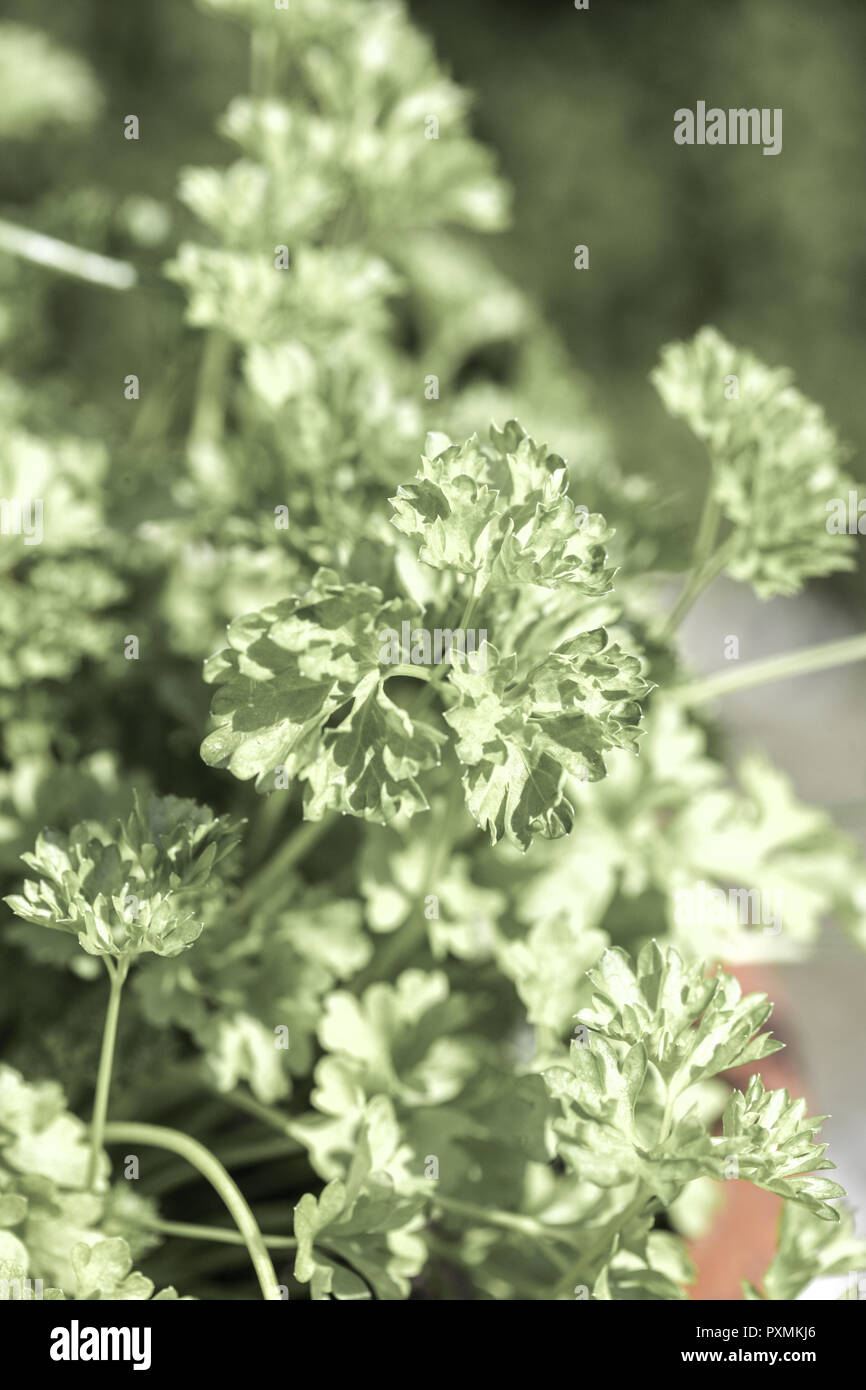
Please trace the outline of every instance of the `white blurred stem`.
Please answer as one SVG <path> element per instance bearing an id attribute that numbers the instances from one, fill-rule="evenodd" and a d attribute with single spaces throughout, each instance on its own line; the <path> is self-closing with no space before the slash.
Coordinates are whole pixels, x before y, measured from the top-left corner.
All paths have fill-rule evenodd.
<path id="1" fill-rule="evenodd" d="M 132 289 L 138 282 L 137 271 L 132 264 L 81 249 L 63 241 L 7 221 L 0 218 L 0 250 L 7 253 L 65 274 L 118 291 Z"/>

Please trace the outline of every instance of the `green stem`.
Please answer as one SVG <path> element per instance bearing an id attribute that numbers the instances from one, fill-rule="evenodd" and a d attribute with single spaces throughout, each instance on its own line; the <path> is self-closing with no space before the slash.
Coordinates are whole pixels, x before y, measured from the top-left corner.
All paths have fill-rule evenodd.
<path id="1" fill-rule="evenodd" d="M 238 1232 L 216 1226 L 167 1221 L 156 1218 L 147 1222 L 145 1229 L 171 1236 L 231 1245 L 236 1247 L 245 1245 L 244 1237 Z M 268 1234 L 262 1235 L 262 1239 L 268 1247 L 278 1250 L 297 1249 L 298 1239 L 292 1236 Z M 364 1280 L 363 1274 L 352 1266 L 343 1254 L 317 1241 L 317 1248 L 337 1263 L 353 1270 L 360 1279 Z"/>
<path id="2" fill-rule="evenodd" d="M 694 543 L 692 558 L 692 569 L 698 571 L 702 569 L 713 552 L 721 519 L 721 509 L 713 491 L 709 488 L 705 498 Z"/>
<path id="3" fill-rule="evenodd" d="M 338 815 L 334 812 L 317 821 L 303 821 L 283 843 L 280 849 L 255 875 L 248 886 L 233 905 L 233 910 L 241 913 L 258 904 L 276 884 L 286 876 L 291 870 L 335 823 Z"/>
<path id="4" fill-rule="evenodd" d="M 572 1287 L 575 1283 L 586 1282 L 579 1276 L 593 1273 L 591 1266 L 599 1254 L 603 1253 L 626 1227 L 631 1220 L 643 1212 L 652 1194 L 642 1181 L 638 1183 L 635 1195 L 623 1212 L 619 1214 L 603 1225 L 593 1241 L 583 1247 L 579 1259 L 569 1274 L 554 1290 L 554 1296 Z"/>
<path id="5" fill-rule="evenodd" d="M 431 704 L 434 695 L 451 668 L 450 653 L 448 658 L 443 658 L 442 662 L 434 669 L 428 678 L 428 687 L 422 694 L 413 711 L 413 715 L 420 713 Z M 475 580 L 465 605 L 463 613 L 457 626 L 458 631 L 466 632 L 483 594 L 475 595 Z"/>
<path id="6" fill-rule="evenodd" d="M 721 518 L 720 508 L 710 483 L 706 493 L 692 550 L 689 578 L 676 605 L 666 621 L 661 634 L 665 639 L 669 638 L 699 592 L 696 587 L 700 575 L 712 554 Z"/>
<path id="7" fill-rule="evenodd" d="M 294 1158 L 299 1156 L 301 1150 L 298 1142 L 282 1135 L 277 1135 L 243 1142 L 227 1147 L 221 1152 L 221 1160 L 234 1166 L 256 1162 L 266 1162 L 274 1159 L 288 1157 Z"/>
<path id="8" fill-rule="evenodd" d="M 866 659 L 866 633 L 854 637 L 812 646 L 753 663 L 675 688 L 670 693 L 681 704 L 692 707 L 729 693 L 822 670 L 849 664 Z"/>
<path id="9" fill-rule="evenodd" d="M 138 281 L 137 271 L 132 264 L 84 250 L 57 239 L 0 218 L 0 251 L 101 286 L 120 291 L 134 288 Z"/>
<path id="10" fill-rule="evenodd" d="M 110 979 L 110 991 L 103 1032 L 90 1132 L 90 1152 L 86 1184 L 89 1190 L 94 1189 L 103 1144 L 122 991 L 129 965 L 128 960 L 120 959 L 114 967 L 105 956 L 105 963 Z"/>
<path id="11" fill-rule="evenodd" d="M 277 43 L 275 33 L 258 29 L 252 33 L 250 51 L 250 85 L 251 95 L 258 100 L 263 100 L 273 95 L 276 79 Z"/>
<path id="12" fill-rule="evenodd" d="M 219 443 L 223 432 L 225 404 L 225 379 L 231 357 L 231 343 L 224 333 L 216 329 L 210 329 L 207 333 L 200 363 L 194 406 L 188 437 L 187 452 L 192 457 L 203 446 L 212 446 Z"/>
<path id="13" fill-rule="evenodd" d="M 270 1301 L 282 1300 L 272 1261 L 254 1215 L 240 1190 L 225 1168 L 213 1154 L 197 1141 L 179 1131 L 156 1125 L 120 1122 L 108 1124 L 105 1129 L 105 1142 L 149 1145 L 174 1153 L 186 1160 L 202 1174 L 221 1198 L 234 1221 L 247 1248 L 265 1300 Z"/>
<path id="14" fill-rule="evenodd" d="M 668 640 L 677 629 L 700 595 L 719 574 L 724 570 L 732 550 L 734 537 L 732 536 L 707 558 L 701 566 L 693 571 L 690 579 L 684 588 L 678 600 L 661 629 L 659 637 L 663 640 Z"/>
<path id="15" fill-rule="evenodd" d="M 577 1249 L 581 1247 L 578 1238 L 570 1231 L 562 1230 L 531 1217 L 498 1209 L 481 1206 L 454 1198 L 442 1196 L 435 1190 L 427 1194 L 430 1201 L 446 1210 L 471 1219 L 483 1224 L 495 1226 L 510 1231 L 517 1231 L 536 1240 L 559 1241 Z M 417 1184 L 415 1191 L 424 1194 L 424 1188 Z"/>
<path id="16" fill-rule="evenodd" d="M 389 679 L 395 676 L 400 676 L 413 678 L 430 683 L 434 678 L 434 672 L 430 668 L 407 664 L 396 664 L 388 670 L 386 679 Z"/>
<path id="17" fill-rule="evenodd" d="M 298 1152 L 306 1152 L 306 1146 L 294 1136 L 292 1119 L 275 1108 L 265 1104 L 238 1090 L 224 1093 L 223 1098 L 227 1102 L 260 1120 L 263 1123 L 277 1130 L 293 1144 Z"/>
<path id="18" fill-rule="evenodd" d="M 146 1223 L 146 1229 L 169 1236 L 192 1239 L 207 1240 L 236 1245 L 246 1245 L 245 1237 L 238 1231 L 209 1225 L 169 1221 L 155 1218 Z M 268 1247 L 275 1249 L 295 1249 L 298 1243 L 296 1238 L 283 1235 L 262 1234 L 261 1238 Z"/>
<path id="19" fill-rule="evenodd" d="M 269 853 L 281 821 L 286 814 L 292 800 L 290 793 L 273 792 L 260 797 L 255 811 L 251 817 L 250 827 L 247 838 L 249 849 L 248 872 L 253 872 L 264 863 Z"/>

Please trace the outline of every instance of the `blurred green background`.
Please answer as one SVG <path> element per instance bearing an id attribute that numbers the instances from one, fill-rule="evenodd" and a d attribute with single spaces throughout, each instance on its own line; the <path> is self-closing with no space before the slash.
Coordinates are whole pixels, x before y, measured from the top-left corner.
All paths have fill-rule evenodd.
<path id="1" fill-rule="evenodd" d="M 577 13 L 569 0 L 521 4 L 490 0 L 414 0 L 413 9 L 461 80 L 475 88 L 478 135 L 496 146 L 516 191 L 514 233 L 490 247 L 503 266 L 542 302 L 592 381 L 628 468 L 680 479 L 682 433 L 664 421 L 646 377 L 661 344 L 709 322 L 771 363 L 793 366 L 802 389 L 824 405 L 843 437 L 862 455 L 864 423 L 860 397 L 866 370 L 866 183 L 864 173 L 866 5 L 850 0 L 618 0 Z M 700 99 L 711 105 L 783 108 L 783 150 L 769 158 L 757 147 L 677 147 L 673 141 L 673 111 Z M 580 241 L 590 246 L 590 271 L 572 271 L 572 246 Z"/>
<path id="2" fill-rule="evenodd" d="M 515 190 L 513 230 L 485 243 L 495 260 L 540 303 L 565 339 L 629 470 L 649 472 L 692 509 L 703 487 L 704 468 L 684 430 L 667 418 L 646 378 L 662 344 L 711 322 L 770 363 L 791 365 L 804 392 L 821 402 L 853 452 L 853 470 L 862 476 L 861 384 L 866 377 L 866 184 L 863 177 L 865 10 L 862 0 L 594 0 L 589 11 L 576 11 L 570 0 L 413 0 L 410 7 L 456 78 L 476 92 L 475 133 L 495 147 Z M 11 216 L 80 241 L 90 225 L 92 242 L 124 254 L 122 224 L 142 212 L 135 201 L 143 195 L 169 204 L 174 226 L 150 248 L 154 269 L 173 246 L 182 215 L 172 201 L 177 168 L 188 162 L 224 162 L 230 152 L 213 132 L 214 119 L 246 81 L 247 56 L 235 29 L 175 0 L 120 5 L 105 0 L 5 0 L 4 19 L 41 29 L 89 64 L 102 91 L 102 119 L 89 131 L 58 111 L 54 138 L 5 142 L 0 159 L 3 204 Z M 34 340 L 14 343 L 16 371 L 64 360 L 92 397 L 107 389 L 103 364 L 124 355 L 123 334 L 141 333 L 141 322 L 124 323 L 109 297 L 35 273 L 51 310 Z M 680 148 L 673 143 L 673 111 L 702 99 L 717 105 L 783 108 L 783 151 L 773 159 L 756 147 Z M 118 138 L 123 115 L 137 112 L 147 136 L 135 144 Z M 590 246 L 590 270 L 574 270 L 572 247 L 579 242 Z M 162 294 L 155 292 L 149 333 L 159 333 Z"/>

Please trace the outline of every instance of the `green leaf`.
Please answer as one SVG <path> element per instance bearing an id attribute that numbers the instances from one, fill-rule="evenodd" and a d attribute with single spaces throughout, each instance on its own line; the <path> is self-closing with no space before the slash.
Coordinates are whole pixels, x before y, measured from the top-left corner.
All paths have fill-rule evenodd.
<path id="1" fill-rule="evenodd" d="M 443 736 L 423 720 L 413 721 L 385 695 L 384 683 L 392 667 L 380 664 L 381 631 L 398 622 L 396 604 L 385 605 L 380 591 L 368 585 L 341 585 L 332 572 L 320 570 L 307 594 L 238 620 L 228 630 L 230 646 L 207 664 L 205 677 L 218 685 L 212 708 L 218 727 L 202 745 L 202 757 L 213 766 L 226 766 L 241 779 L 256 777 L 259 788 L 276 785 L 279 776 L 306 780 L 305 815 L 318 820 L 329 810 L 339 810 L 381 822 L 428 807 L 416 776 L 436 764 Z"/>
<path id="2" fill-rule="evenodd" d="M 853 538 L 829 530 L 828 511 L 835 500 L 846 504 L 853 481 L 842 471 L 843 451 L 822 410 L 793 387 L 790 371 L 770 369 L 751 354 L 730 345 L 715 328 L 704 327 L 690 343 L 669 344 L 652 379 L 670 413 L 684 419 L 709 449 L 713 469 L 712 490 L 734 528 L 727 568 L 732 577 L 751 584 L 761 598 L 798 592 L 809 578 L 853 568 Z"/>
<path id="3" fill-rule="evenodd" d="M 256 1018 L 242 1011 L 231 1014 L 220 1014 L 199 1031 L 197 1036 L 204 1053 L 205 1070 L 212 1083 L 219 1091 L 230 1092 L 242 1081 L 248 1082 L 255 1096 L 267 1105 L 286 1096 L 290 1088 L 281 1060 L 282 1053 L 277 1050 L 275 1032 Z"/>
<path id="4" fill-rule="evenodd" d="M 744 1095 L 735 1090 L 725 1111 L 723 1139 L 711 1141 L 714 1151 L 736 1158 L 739 1175 L 766 1189 L 802 1205 L 816 1217 L 828 1223 L 840 1221 L 839 1209 L 831 1203 L 845 1193 L 838 1183 L 814 1176 L 815 1172 L 836 1166 L 824 1156 L 827 1145 L 813 1142 L 824 1117 L 807 1118 L 805 1100 L 792 1101 L 786 1090 L 766 1091 L 759 1076 L 753 1076 Z"/>
<path id="5" fill-rule="evenodd" d="M 357 1298 L 406 1299 L 410 1293 L 410 1279 L 419 1273 L 426 1259 L 426 1243 L 417 1235 L 424 1198 L 400 1196 L 389 1173 L 375 1169 L 370 1129 L 396 1131 L 392 1118 L 388 1125 L 388 1106 L 382 1097 L 366 1110 L 346 1180 L 335 1179 L 327 1184 L 318 1198 L 306 1193 L 295 1207 L 294 1229 L 298 1244 L 294 1275 L 302 1283 L 310 1283 L 313 1300 Z"/>
<path id="6" fill-rule="evenodd" d="M 153 1281 L 132 1268 L 132 1258 L 127 1241 L 114 1236 L 91 1245 L 81 1244 L 75 1247 L 72 1253 L 72 1261 L 76 1279 L 76 1298 L 80 1300 L 145 1301 L 153 1297 L 173 1300 L 178 1298 L 176 1291 L 170 1287 L 155 1295 Z"/>
<path id="7" fill-rule="evenodd" d="M 641 950 L 635 972 L 622 949 L 609 950 L 589 976 L 597 991 L 589 1008 L 581 1011 L 581 1022 L 615 1040 L 631 1044 L 642 1041 L 662 1076 L 678 1092 L 731 1067 L 766 1056 L 782 1046 L 765 1035 L 755 1038 L 770 1014 L 772 1007 L 763 995 L 742 996 L 737 980 L 720 972 L 708 980 L 702 964 L 686 967 L 674 948 L 662 948 L 653 940 Z"/>
<path id="8" fill-rule="evenodd" d="M 815 1278 L 866 1270 L 866 1242 L 855 1236 L 853 1218 L 845 1208 L 838 1208 L 839 1221 L 835 1224 L 795 1201 L 787 1200 L 782 1208 L 776 1252 L 763 1280 L 767 1298 L 774 1300 L 795 1300 Z"/>
<path id="9" fill-rule="evenodd" d="M 608 950 L 590 976 L 597 991 L 589 1008 L 579 1012 L 584 1029 L 571 1044 L 566 1066 L 553 1066 L 544 1073 L 549 1092 L 561 1102 L 562 1115 L 554 1124 L 558 1151 L 581 1180 L 609 1188 L 637 1180 L 669 1206 L 678 1197 L 683 1184 L 701 1177 L 740 1177 L 801 1203 L 826 1221 L 839 1219 L 831 1200 L 844 1194 L 838 1185 L 814 1174 L 832 1165 L 812 1139 L 822 1120 L 805 1118 L 805 1101 L 792 1102 L 786 1091 L 765 1092 L 759 1077 L 752 1077 L 745 1095 L 734 1091 L 724 1112 L 722 1137 L 709 1136 L 695 1094 L 712 1075 L 770 1054 L 779 1045 L 759 1031 L 771 1009 L 763 995 L 742 996 L 737 981 L 721 973 L 706 979 L 703 965 L 685 966 L 675 950 L 650 943 L 641 950 L 635 969 L 621 949 Z"/>
<path id="10" fill-rule="evenodd" d="M 0 1154 L 3 1162 L 18 1173 L 50 1179 L 60 1187 L 73 1189 L 83 1186 L 89 1157 L 89 1143 L 86 1125 L 66 1110 L 63 1092 L 54 1082 L 27 1083 L 19 1073 L 9 1066 L 0 1065 Z"/>
<path id="11" fill-rule="evenodd" d="M 165 957 L 180 954 L 199 937 L 203 924 L 197 917 L 215 867 L 238 844 L 239 825 L 228 817 L 218 818 L 192 801 L 173 797 L 140 799 L 135 794 L 133 814 L 109 828 L 95 822 L 80 822 L 67 834 L 49 831 L 38 837 L 35 852 L 21 857 L 41 877 L 25 881 L 23 894 L 5 899 L 12 910 L 26 921 L 75 934 L 82 948 L 93 956 L 134 957 L 146 951 Z"/>
<path id="12" fill-rule="evenodd" d="M 59 46 L 40 30 L 5 21 L 0 28 L 0 81 L 4 95 L 0 134 L 5 139 L 34 138 L 44 127 L 53 130 L 57 121 L 68 121 L 75 125 L 88 125 L 95 117 L 101 106 L 100 92 L 93 74 L 81 57 Z"/>
<path id="13" fill-rule="evenodd" d="M 526 1007 L 528 1021 L 561 1033 L 569 1028 L 576 994 L 588 967 L 595 962 L 608 943 L 604 933 L 593 930 L 582 932 L 563 914 L 536 923 L 524 940 L 509 942 L 498 951 L 498 959 L 503 972 L 514 980 L 519 995 Z"/>
<path id="14" fill-rule="evenodd" d="M 550 588 L 573 587 L 593 597 L 610 591 L 614 571 L 606 565 L 605 544 L 612 534 L 602 517 L 577 508 L 567 494 L 567 474 L 564 461 L 530 439 L 515 420 L 501 431 L 491 428 L 489 445 L 482 445 L 476 435 L 459 446 L 434 436 L 427 437 L 429 450 L 413 483 L 400 487 L 392 502 L 396 528 L 419 542 L 419 558 L 433 567 L 472 576 L 476 596 L 491 585 L 531 584 Z"/>
<path id="15" fill-rule="evenodd" d="M 573 807 L 566 794 L 568 775 L 595 782 L 607 775 L 603 752 L 616 747 L 636 750 L 641 712 L 638 702 L 651 688 L 641 675 L 639 660 L 623 653 L 602 628 L 566 641 L 524 675 L 515 656 L 503 657 L 489 643 L 463 666 L 452 666 L 449 683 L 459 697 L 444 716 L 457 735 L 456 754 L 465 767 L 464 781 L 469 809 L 478 824 L 489 831 L 493 844 L 505 836 L 525 850 L 535 834 L 554 839 L 569 832 L 573 823 Z"/>
<path id="16" fill-rule="evenodd" d="M 670 1232 L 652 1231 L 630 1234 L 620 1242 L 612 1258 L 604 1267 L 593 1289 L 593 1299 L 620 1301 L 666 1301 L 687 1299 L 686 1286 L 694 1282 L 697 1272 L 681 1240 Z"/>

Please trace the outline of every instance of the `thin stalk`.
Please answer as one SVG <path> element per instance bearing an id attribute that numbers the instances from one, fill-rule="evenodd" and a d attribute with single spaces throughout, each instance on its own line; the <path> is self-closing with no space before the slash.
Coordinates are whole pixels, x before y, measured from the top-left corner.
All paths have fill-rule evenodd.
<path id="1" fill-rule="evenodd" d="M 299 1142 L 282 1135 L 278 1135 L 237 1143 L 221 1150 L 221 1160 L 234 1166 L 256 1162 L 265 1162 L 275 1159 L 287 1157 L 295 1158 L 299 1156 Z"/>
<path id="2" fill-rule="evenodd" d="M 264 1124 L 276 1129 L 294 1145 L 298 1152 L 306 1152 L 306 1146 L 294 1136 L 292 1119 L 275 1108 L 265 1104 L 238 1090 L 224 1093 L 223 1099 L 229 1103 L 260 1120 Z"/>
<path id="3" fill-rule="evenodd" d="M 262 797 L 251 819 L 249 838 L 249 868 L 253 871 L 265 861 L 270 850 L 281 821 L 286 814 L 292 799 L 290 794 L 275 791 Z"/>
<path id="4" fill-rule="evenodd" d="M 396 676 L 400 676 L 413 678 L 430 683 L 434 678 L 434 672 L 428 668 L 424 667 L 407 664 L 396 664 L 389 669 L 387 677 L 389 679 Z"/>
<path id="5" fill-rule="evenodd" d="M 433 670 L 428 678 L 427 688 L 422 694 L 413 710 L 413 716 L 419 713 L 429 706 L 432 701 L 434 694 L 445 678 L 452 664 L 451 660 L 443 657 L 442 662 Z M 474 582 L 464 608 L 463 613 L 457 626 L 457 630 L 466 632 L 483 594 L 476 596 Z"/>
<path id="6" fill-rule="evenodd" d="M 729 537 L 718 549 L 709 556 L 700 567 L 692 571 L 692 575 L 660 631 L 660 637 L 664 640 L 669 639 L 677 629 L 700 595 L 725 568 L 732 549 L 733 537 Z"/>
<path id="7" fill-rule="evenodd" d="M 207 1225 L 169 1221 L 155 1218 L 146 1223 L 145 1228 L 164 1235 L 182 1238 L 213 1241 L 242 1246 L 246 1244 L 244 1237 L 238 1230 Z M 269 1248 L 278 1249 L 295 1249 L 298 1243 L 296 1238 L 284 1235 L 262 1234 L 262 1239 Z"/>
<path id="8" fill-rule="evenodd" d="M 275 33 L 256 28 L 252 33 L 250 48 L 250 92 L 257 101 L 272 97 L 276 81 L 277 45 Z"/>
<path id="9" fill-rule="evenodd" d="M 292 869 L 334 824 L 338 813 L 332 813 L 317 821 L 303 821 L 284 842 L 279 850 L 255 875 L 248 886 L 233 905 L 233 910 L 244 913 L 253 905 L 258 903 L 267 892 Z"/>
<path id="10" fill-rule="evenodd" d="M 695 588 L 698 578 L 712 555 L 721 518 L 721 511 L 710 482 L 705 496 L 692 550 L 689 578 L 678 601 L 663 627 L 662 636 L 666 638 L 670 636 L 697 595 Z"/>
<path id="11" fill-rule="evenodd" d="M 705 703 L 719 696 L 773 682 L 853 663 L 866 659 L 866 633 L 852 638 L 806 647 L 796 651 L 752 663 L 674 688 L 670 693 L 678 702 L 689 707 Z"/>
<path id="12" fill-rule="evenodd" d="M 225 407 L 225 380 L 231 357 L 231 343 L 223 332 L 211 328 L 207 333 L 200 363 L 195 399 L 187 444 L 188 455 L 192 458 L 203 448 L 217 445 L 222 438 Z"/>
<path id="13" fill-rule="evenodd" d="M 58 239 L 0 218 L 0 251 L 79 279 L 117 291 L 133 289 L 138 282 L 138 273 L 132 264 L 81 249 Z"/>
<path id="14" fill-rule="evenodd" d="M 593 1262 L 617 1237 L 626 1227 L 631 1220 L 643 1212 L 652 1195 L 643 1182 L 639 1182 L 635 1195 L 624 1211 L 605 1223 L 593 1241 L 583 1247 L 578 1261 L 566 1278 L 554 1290 L 554 1297 L 572 1287 L 573 1283 L 583 1282 L 579 1276 L 587 1271 Z"/>
<path id="15" fill-rule="evenodd" d="M 695 571 L 702 569 L 714 549 L 721 519 L 721 509 L 711 487 L 705 497 L 692 552 L 692 567 Z"/>
<path id="16" fill-rule="evenodd" d="M 560 1229 L 525 1215 L 481 1206 L 454 1198 L 441 1196 L 437 1191 L 431 1191 L 428 1200 L 444 1209 L 469 1218 L 478 1222 L 527 1235 L 534 1239 L 559 1241 L 576 1249 L 580 1248 L 579 1241 L 572 1232 Z M 421 1194 L 425 1190 L 419 1186 L 415 1189 Z"/>
<path id="17" fill-rule="evenodd" d="M 90 1152 L 86 1184 L 91 1191 L 95 1185 L 100 1155 L 103 1146 L 121 997 L 129 965 L 128 960 L 120 959 L 114 967 L 105 956 L 104 959 L 110 982 L 109 1000 L 104 1024 L 90 1132 Z"/>
<path id="18" fill-rule="evenodd" d="M 248 1250 L 264 1299 L 268 1301 L 282 1301 L 273 1264 L 253 1213 L 237 1185 L 217 1158 L 199 1142 L 178 1131 L 161 1126 L 120 1122 L 108 1124 L 105 1129 L 105 1142 L 149 1145 L 177 1154 L 198 1170 L 212 1186 L 222 1200 L 233 1219 Z"/>

